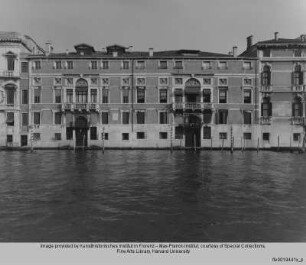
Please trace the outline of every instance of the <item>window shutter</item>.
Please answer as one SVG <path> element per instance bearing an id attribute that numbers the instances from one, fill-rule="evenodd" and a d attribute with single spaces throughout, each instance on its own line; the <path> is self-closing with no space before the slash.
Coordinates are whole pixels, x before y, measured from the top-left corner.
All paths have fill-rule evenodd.
<path id="1" fill-rule="evenodd" d="M 263 107 L 264 103 L 261 103 L 261 116 L 263 116 Z"/>
<path id="2" fill-rule="evenodd" d="M 304 74 L 301 70 L 299 73 L 299 85 L 302 85 L 304 80 Z"/>
<path id="3" fill-rule="evenodd" d="M 218 110 L 215 114 L 215 120 L 216 124 L 219 124 L 219 112 Z"/>

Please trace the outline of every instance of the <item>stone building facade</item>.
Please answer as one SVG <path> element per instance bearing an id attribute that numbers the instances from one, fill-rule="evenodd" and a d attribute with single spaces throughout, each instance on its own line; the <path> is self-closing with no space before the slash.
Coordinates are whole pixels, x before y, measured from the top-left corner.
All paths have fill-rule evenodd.
<path id="1" fill-rule="evenodd" d="M 44 50 L 29 37 L 14 33 L 2 33 L 0 37 L 0 146 L 54 148 L 104 147 L 118 148 L 262 148 L 300 146 L 304 135 L 304 88 L 302 78 L 304 66 L 304 53 L 303 48 L 306 43 L 302 37 L 291 40 L 277 39 L 253 44 L 250 35 L 246 51 L 238 56 L 236 46 L 230 54 L 220 54 L 191 50 L 155 51 L 151 48 L 146 52 L 138 52 L 119 45 L 111 45 L 100 51 L 87 44 L 75 45 L 75 52 L 53 53 L 51 44 Z"/>

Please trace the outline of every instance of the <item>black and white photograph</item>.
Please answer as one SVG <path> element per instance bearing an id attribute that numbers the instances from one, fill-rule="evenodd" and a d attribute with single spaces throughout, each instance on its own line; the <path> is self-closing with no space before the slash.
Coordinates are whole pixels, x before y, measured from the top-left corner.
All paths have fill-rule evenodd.
<path id="1" fill-rule="evenodd" d="M 0 264 L 252 264 L 302 264 L 306 260 L 306 185 L 306 0 L 26 0 L 0 0 Z"/>

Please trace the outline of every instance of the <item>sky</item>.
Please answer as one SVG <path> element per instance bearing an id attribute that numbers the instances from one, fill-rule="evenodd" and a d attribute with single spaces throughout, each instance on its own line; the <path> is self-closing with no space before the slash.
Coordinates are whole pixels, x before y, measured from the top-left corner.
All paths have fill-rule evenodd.
<path id="1" fill-rule="evenodd" d="M 191 49 L 197 49 L 211 52 L 228 53 L 234 46 L 238 46 L 238 53 L 242 52 L 246 47 L 246 36 L 254 35 L 254 42 L 273 38 L 275 31 L 279 32 L 279 38 L 295 38 L 306 32 L 306 0 L 0 0 L 0 31 L 16 31 L 30 36 L 44 48 L 46 41 L 51 40 L 56 52 L 62 52 L 66 50 L 73 51 L 73 46 L 80 43 L 86 43 L 94 46 L 96 50 L 100 50 L 108 45 L 115 44 L 126 46 L 133 46 L 136 51 L 145 51 L 152 47 L 156 50 Z"/>

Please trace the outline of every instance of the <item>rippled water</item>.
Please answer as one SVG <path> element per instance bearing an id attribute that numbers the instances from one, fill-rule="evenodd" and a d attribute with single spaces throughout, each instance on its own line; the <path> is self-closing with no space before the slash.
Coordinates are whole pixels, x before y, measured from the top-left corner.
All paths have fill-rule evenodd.
<path id="1" fill-rule="evenodd" d="M 300 154 L 265 152 L 236 152 L 232 155 L 228 152 L 215 152 L 203 151 L 198 153 L 181 151 L 136 151 L 106 151 L 104 155 L 99 151 L 74 152 L 70 151 L 0 152 L 0 242 L 91 241 L 203 241 L 215 241 L 306 242 L 306 154 Z"/>

